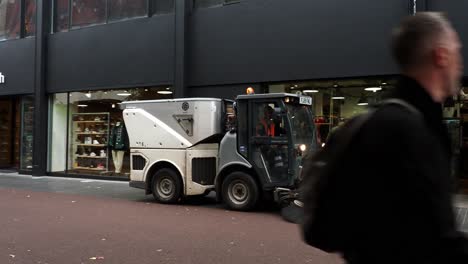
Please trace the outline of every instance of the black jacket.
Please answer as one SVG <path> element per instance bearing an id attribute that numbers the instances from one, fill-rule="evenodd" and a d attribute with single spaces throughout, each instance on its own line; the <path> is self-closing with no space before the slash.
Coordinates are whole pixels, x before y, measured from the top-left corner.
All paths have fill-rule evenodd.
<path id="1" fill-rule="evenodd" d="M 468 243 L 466 238 L 456 230 L 450 174 L 450 161 L 451 151 L 447 132 L 442 122 L 442 109 L 415 80 L 403 77 L 393 97 L 405 100 L 420 111 L 420 116 L 403 107 L 395 105 L 385 106 L 378 110 L 362 128 L 347 151 L 346 158 L 340 169 L 340 180 L 337 188 L 340 195 L 339 223 L 348 240 L 342 253 L 349 263 L 410 263 L 433 264 L 468 263 Z"/>

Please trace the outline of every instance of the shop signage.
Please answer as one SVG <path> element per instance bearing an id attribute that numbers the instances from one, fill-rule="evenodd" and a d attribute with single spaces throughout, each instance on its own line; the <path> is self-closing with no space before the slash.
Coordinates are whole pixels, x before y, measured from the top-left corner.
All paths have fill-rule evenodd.
<path id="1" fill-rule="evenodd" d="M 0 84 L 6 83 L 5 82 L 5 77 L 0 71 Z"/>

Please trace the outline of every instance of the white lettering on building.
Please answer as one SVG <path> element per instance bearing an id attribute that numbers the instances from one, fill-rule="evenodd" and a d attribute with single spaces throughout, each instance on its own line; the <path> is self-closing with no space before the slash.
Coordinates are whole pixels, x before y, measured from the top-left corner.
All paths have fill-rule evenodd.
<path id="1" fill-rule="evenodd" d="M 0 71 L 0 83 L 5 83 L 5 77 Z"/>

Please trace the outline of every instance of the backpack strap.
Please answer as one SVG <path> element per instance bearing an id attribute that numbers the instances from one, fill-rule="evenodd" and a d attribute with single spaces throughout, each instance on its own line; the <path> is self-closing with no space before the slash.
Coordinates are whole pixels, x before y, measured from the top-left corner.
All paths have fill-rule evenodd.
<path id="1" fill-rule="evenodd" d="M 417 115 L 418 117 L 422 117 L 422 113 L 415 107 L 409 103 L 401 99 L 393 98 L 392 99 L 388 99 L 383 101 L 379 104 L 377 105 L 379 108 L 383 106 L 390 105 L 398 105 L 403 107 L 409 111 L 413 114 Z"/>
<path id="2" fill-rule="evenodd" d="M 368 120 L 374 115 L 376 111 L 382 107 L 390 105 L 397 105 L 402 107 L 406 109 L 413 114 L 417 115 L 419 119 L 422 118 L 422 114 L 417 108 L 405 101 L 401 99 L 392 98 L 385 100 L 378 104 L 376 108 L 372 109 L 367 113 L 360 116 L 357 116 L 353 122 L 349 122 L 349 124 L 345 124 L 343 128 L 347 130 L 347 133 L 342 133 L 344 134 L 337 138 L 335 143 L 344 146 L 348 146 L 353 139 L 356 135 L 361 129 Z M 344 151 L 344 148 L 339 148 L 340 151 Z M 343 153 L 337 153 L 338 156 Z"/>

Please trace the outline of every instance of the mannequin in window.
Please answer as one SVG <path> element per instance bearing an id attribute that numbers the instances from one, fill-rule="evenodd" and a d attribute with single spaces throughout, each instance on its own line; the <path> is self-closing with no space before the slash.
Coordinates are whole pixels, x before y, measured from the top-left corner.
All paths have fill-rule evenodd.
<path id="1" fill-rule="evenodd" d="M 129 143 L 128 142 L 128 135 L 125 126 L 124 122 L 120 119 L 116 123 L 114 127 L 112 127 L 110 136 L 109 141 L 109 146 L 111 150 L 115 169 L 115 173 L 120 173 L 122 168 L 124 155 L 126 150 L 128 150 Z"/>

